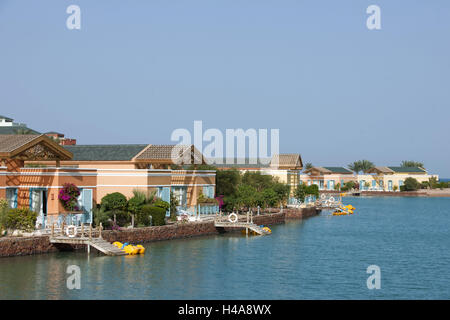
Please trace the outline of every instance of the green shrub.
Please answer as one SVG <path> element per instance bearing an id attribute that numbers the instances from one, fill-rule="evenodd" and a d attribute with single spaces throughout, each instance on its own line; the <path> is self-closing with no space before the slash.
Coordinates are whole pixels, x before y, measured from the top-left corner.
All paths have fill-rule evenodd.
<path id="1" fill-rule="evenodd" d="M 101 205 L 106 211 L 125 210 L 125 209 L 127 205 L 127 201 L 126 197 L 122 194 L 118 192 L 108 194 L 101 199 Z"/>
<path id="2" fill-rule="evenodd" d="M 0 231 L 1 233 L 3 229 L 6 229 L 5 224 L 6 219 L 8 210 L 9 210 L 9 205 L 6 199 L 0 199 Z"/>
<path id="3" fill-rule="evenodd" d="M 304 184 L 302 183 L 298 185 L 294 193 L 294 197 L 298 200 L 302 202 L 306 201 L 305 200 L 306 194 L 307 196 L 306 190 L 307 186 Z"/>
<path id="4" fill-rule="evenodd" d="M 165 211 L 169 210 L 170 206 L 171 205 L 167 202 L 160 199 L 159 199 L 155 201 L 153 205 L 156 207 L 158 207 L 164 209 Z"/>
<path id="5" fill-rule="evenodd" d="M 315 196 L 317 199 L 319 196 L 319 189 L 318 185 L 314 184 L 311 185 L 306 187 L 306 194 L 309 195 Z"/>
<path id="6" fill-rule="evenodd" d="M 93 213 L 94 223 L 97 228 L 100 224 L 101 223 L 104 228 L 111 228 L 112 224 L 109 213 L 102 207 L 97 207 L 93 209 Z"/>
<path id="7" fill-rule="evenodd" d="M 415 191 L 419 189 L 421 185 L 415 178 L 409 177 L 405 179 L 404 184 L 404 185 L 400 187 L 404 187 L 403 190 L 400 188 L 401 191 Z"/>
<path id="8" fill-rule="evenodd" d="M 26 231 L 30 232 L 34 230 L 37 218 L 37 213 L 32 211 L 28 208 L 15 208 L 6 210 L 6 216 L 2 220 L 3 226 L 5 229 L 9 229 Z"/>
<path id="9" fill-rule="evenodd" d="M 116 220 L 116 224 L 123 227 L 130 223 L 131 217 L 127 209 L 127 200 L 125 196 L 118 192 L 108 194 L 102 198 L 101 202 L 101 206 L 112 220 Z"/>
<path id="10" fill-rule="evenodd" d="M 150 216 L 152 216 L 152 224 L 153 226 L 157 226 L 164 225 L 165 223 L 166 209 L 163 208 L 150 205 L 144 205 L 141 210 L 142 211 L 137 214 L 137 224 L 139 225 L 143 225 L 147 226 L 150 225 Z"/>

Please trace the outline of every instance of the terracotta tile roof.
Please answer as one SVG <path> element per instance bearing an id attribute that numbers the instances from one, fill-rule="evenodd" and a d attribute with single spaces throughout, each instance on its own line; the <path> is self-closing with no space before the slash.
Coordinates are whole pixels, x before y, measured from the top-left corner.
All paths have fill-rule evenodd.
<path id="1" fill-rule="evenodd" d="M 37 138 L 41 136 L 39 135 L 16 135 L 12 134 L 10 135 L 0 135 L 0 153 L 7 153 L 12 152 Z"/>
<path id="2" fill-rule="evenodd" d="M 378 172 L 385 174 L 390 174 L 394 173 L 394 171 L 388 167 L 382 166 L 377 166 L 368 170 L 367 173 L 371 173 Z"/>
<path id="3" fill-rule="evenodd" d="M 301 157 L 299 154 L 277 154 L 272 157 L 271 164 L 271 166 L 288 167 L 303 167 Z"/>
<path id="4" fill-rule="evenodd" d="M 185 156 L 189 156 L 189 159 L 194 159 L 197 160 L 197 163 L 203 163 L 203 156 L 200 151 L 191 145 L 150 145 L 140 152 L 133 160 L 171 160 L 172 163 L 180 164 L 186 162 L 181 160 L 183 160 Z M 193 147 L 194 151 L 191 158 L 191 149 Z"/>

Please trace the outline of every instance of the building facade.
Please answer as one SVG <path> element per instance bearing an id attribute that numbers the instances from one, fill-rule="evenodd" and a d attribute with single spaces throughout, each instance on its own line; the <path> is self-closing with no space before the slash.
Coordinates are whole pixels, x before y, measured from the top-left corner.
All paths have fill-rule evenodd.
<path id="1" fill-rule="evenodd" d="M 215 171 L 199 170 L 182 170 L 175 168 L 175 163 L 202 163 L 203 157 L 193 146 L 155 145 L 115 145 L 61 146 L 45 135 L 0 135 L 0 198 L 6 198 L 11 207 L 28 207 L 38 213 L 38 226 L 44 226 L 50 222 L 60 222 L 61 214 L 65 212 L 58 198 L 59 190 L 67 183 L 74 183 L 80 190 L 79 205 L 82 211 L 76 218 L 81 222 L 92 223 L 92 209 L 107 194 L 120 191 L 128 198 L 132 197 L 135 189 L 149 194 L 154 191 L 163 200 L 169 202 L 171 192 L 179 199 L 180 209 L 193 213 L 197 204 L 197 199 L 200 194 L 214 198 L 215 188 Z"/>

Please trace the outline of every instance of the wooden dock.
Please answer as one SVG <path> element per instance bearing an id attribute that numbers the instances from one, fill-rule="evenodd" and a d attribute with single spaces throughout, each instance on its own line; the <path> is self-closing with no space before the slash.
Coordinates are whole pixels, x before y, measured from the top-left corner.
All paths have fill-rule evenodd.
<path id="1" fill-rule="evenodd" d="M 251 230 L 260 235 L 267 235 L 271 234 L 270 232 L 255 224 L 250 222 L 237 222 L 235 223 L 227 221 L 215 221 L 214 225 L 216 226 L 214 227 L 225 228 L 230 228 L 247 229 Z"/>
<path id="2" fill-rule="evenodd" d="M 127 253 L 112 245 L 112 244 L 101 238 L 97 238 L 79 237 L 74 237 L 58 236 L 56 237 L 51 237 L 49 242 L 56 244 L 63 244 L 84 245 L 91 246 L 103 253 L 110 256 L 126 255 Z"/>
<path id="3" fill-rule="evenodd" d="M 54 225 L 47 231 L 50 235 L 49 239 L 51 243 L 56 244 L 86 245 L 89 253 L 90 253 L 90 248 L 91 246 L 103 253 L 107 255 L 112 256 L 126 255 L 127 253 L 114 246 L 102 238 L 102 228 L 101 223 L 99 229 L 93 229 L 91 225 L 85 229 L 84 225 L 76 227 L 74 226 L 70 226 L 73 230 L 73 235 L 69 236 L 65 230 L 63 225 L 62 227 L 58 228 Z M 96 235 L 97 237 L 93 236 Z"/>
<path id="4" fill-rule="evenodd" d="M 229 217 L 221 215 L 216 217 L 214 221 L 214 226 L 217 228 L 231 228 L 251 230 L 257 234 L 262 235 L 268 235 L 272 232 L 262 229 L 264 228 L 253 223 L 253 212 L 248 212 L 245 220 L 241 218 L 241 222 L 239 216 L 232 213 Z M 235 221 L 229 219 L 231 215 L 234 215 Z"/>

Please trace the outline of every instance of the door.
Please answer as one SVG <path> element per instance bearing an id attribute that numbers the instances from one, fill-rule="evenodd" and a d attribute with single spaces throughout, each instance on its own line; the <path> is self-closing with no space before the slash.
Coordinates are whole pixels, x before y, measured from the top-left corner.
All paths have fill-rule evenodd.
<path id="1" fill-rule="evenodd" d="M 170 204 L 170 187 L 159 187 L 158 190 L 158 195 L 161 199 L 162 200 Z M 170 209 L 166 211 L 166 216 L 170 216 Z"/>
<path id="2" fill-rule="evenodd" d="M 178 201 L 178 206 L 183 209 L 185 210 L 187 205 L 187 187 L 173 187 L 173 192 L 174 196 Z"/>
<path id="3" fill-rule="evenodd" d="M 17 208 L 18 189 L 16 188 L 7 188 L 6 191 L 6 196 L 8 203 L 11 208 Z"/>
<path id="4" fill-rule="evenodd" d="M 388 190 L 391 191 L 393 190 L 393 182 L 394 181 L 390 180 L 388 182 Z"/>
<path id="5" fill-rule="evenodd" d="M 47 190 L 45 189 L 30 189 L 30 210 L 31 210 L 37 213 L 36 227 L 39 228 L 45 228 L 46 219 L 47 215 Z"/>
<path id="6" fill-rule="evenodd" d="M 329 184 L 328 189 L 330 190 L 334 190 L 335 185 L 335 181 L 333 180 L 329 180 L 328 182 Z"/>

